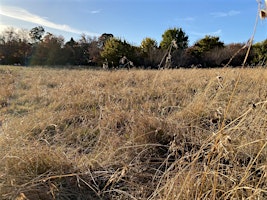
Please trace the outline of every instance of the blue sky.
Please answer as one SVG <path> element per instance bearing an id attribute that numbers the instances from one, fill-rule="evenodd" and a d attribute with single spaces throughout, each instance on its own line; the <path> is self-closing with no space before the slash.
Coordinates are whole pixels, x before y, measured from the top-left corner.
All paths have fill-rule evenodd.
<path id="1" fill-rule="evenodd" d="M 258 10 L 258 1 L 254 0 L 0 0 L 0 29 L 3 30 L 8 26 L 20 28 L 30 29 L 39 25 L 43 26 L 47 32 L 50 32 L 58 36 L 62 35 L 67 42 L 72 36 L 75 39 L 79 39 L 82 33 L 92 37 L 101 35 L 103 33 L 111 33 L 116 37 L 124 39 L 133 45 L 139 46 L 142 40 L 146 37 L 150 37 L 160 43 L 163 32 L 170 28 L 182 28 L 189 37 L 190 45 L 207 35 L 218 36 L 225 44 L 243 42 L 247 42 L 252 35 Z M 259 19 L 256 31 L 255 42 L 261 41 L 267 39 L 267 21 Z"/>

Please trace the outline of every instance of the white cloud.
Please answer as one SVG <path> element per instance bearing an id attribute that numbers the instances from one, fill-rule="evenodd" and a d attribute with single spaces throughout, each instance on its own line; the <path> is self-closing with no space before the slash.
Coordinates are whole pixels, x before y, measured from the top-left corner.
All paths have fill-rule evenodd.
<path id="1" fill-rule="evenodd" d="M 97 14 L 101 12 L 101 10 L 93 10 L 89 12 L 92 14 Z"/>
<path id="2" fill-rule="evenodd" d="M 202 33 L 204 32 L 200 33 L 202 32 L 190 32 L 190 34 L 197 36 L 203 37 L 207 35 L 213 35 L 211 36 L 217 35 L 218 36 L 222 34 L 222 30 L 220 28 L 219 30 L 212 32 Z"/>
<path id="3" fill-rule="evenodd" d="M 4 16 L 32 23 L 40 25 L 46 27 L 59 30 L 62 31 L 78 34 L 83 34 L 81 33 L 87 34 L 91 36 L 99 36 L 99 34 L 80 30 L 76 29 L 64 24 L 57 24 L 48 20 L 44 17 L 39 16 L 31 13 L 24 9 L 18 7 L 2 6 L 1 7 L 0 14 Z"/>
<path id="4" fill-rule="evenodd" d="M 232 10 L 231 10 L 227 12 L 217 12 L 209 13 L 214 17 L 229 17 L 237 15 L 241 13 L 240 11 Z"/>

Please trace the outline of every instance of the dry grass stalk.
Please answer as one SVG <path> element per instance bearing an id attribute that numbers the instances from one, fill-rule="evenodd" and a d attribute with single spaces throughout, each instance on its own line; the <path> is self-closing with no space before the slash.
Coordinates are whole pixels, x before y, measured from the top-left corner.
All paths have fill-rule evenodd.
<path id="1" fill-rule="evenodd" d="M 151 71 L 123 71 L 56 70 L 36 68 L 11 67 L 0 67 L 0 90 L 1 111 L 0 144 L 0 193 L 1 199 L 126 199 L 267 199 L 267 143 L 266 139 L 267 121 L 267 105 L 266 92 L 267 72 L 265 68 L 249 69 L 203 69 Z"/>

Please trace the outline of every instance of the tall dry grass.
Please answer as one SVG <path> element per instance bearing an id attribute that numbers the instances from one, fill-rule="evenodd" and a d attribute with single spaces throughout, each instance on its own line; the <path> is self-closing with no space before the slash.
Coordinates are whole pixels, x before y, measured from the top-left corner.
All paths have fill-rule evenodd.
<path id="1" fill-rule="evenodd" d="M 267 199 L 267 140 L 266 136 L 267 126 L 267 70 L 263 68 L 251 69 L 202 69 L 154 71 L 135 70 L 131 71 L 57 70 L 52 69 L 11 67 L 3 66 L 0 70 L 0 122 L 0 191 L 1 199 L 131 199 Z"/>

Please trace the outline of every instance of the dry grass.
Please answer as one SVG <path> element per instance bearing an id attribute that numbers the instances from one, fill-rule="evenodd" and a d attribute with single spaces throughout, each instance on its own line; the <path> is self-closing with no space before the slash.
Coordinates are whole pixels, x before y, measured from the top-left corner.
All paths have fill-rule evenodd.
<path id="1" fill-rule="evenodd" d="M 58 70 L 36 68 L 23 68 L 2 66 L 0 70 L 0 182 L 0 191 L 1 199 L 13 199 L 22 200 L 31 199 L 177 199 L 267 199 L 267 72 L 265 68 L 249 69 L 204 69 L 153 71 L 134 70 L 130 71 Z"/>

